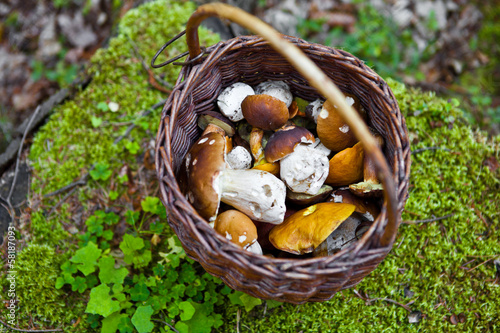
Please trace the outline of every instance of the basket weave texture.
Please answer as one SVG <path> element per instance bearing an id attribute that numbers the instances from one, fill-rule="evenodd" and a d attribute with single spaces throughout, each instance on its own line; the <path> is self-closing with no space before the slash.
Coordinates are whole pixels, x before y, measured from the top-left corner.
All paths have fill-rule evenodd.
<path id="1" fill-rule="evenodd" d="M 199 262 L 210 273 L 220 278 L 233 289 L 240 290 L 259 298 L 298 303 L 329 300 L 337 291 L 355 286 L 379 264 L 391 250 L 393 244 L 381 245 L 381 238 L 388 222 L 385 201 L 381 212 L 368 232 L 357 242 L 333 256 L 305 259 L 280 259 L 257 255 L 236 247 L 223 237 L 217 234 L 195 210 L 180 190 L 178 181 L 183 159 L 190 147 L 202 133 L 196 125 L 200 112 L 217 110 L 216 103 L 217 96 L 226 87 L 236 82 L 244 82 L 252 86 L 267 80 L 282 80 L 288 83 L 293 95 L 308 100 L 319 98 L 318 92 L 280 55 L 273 50 L 265 40 L 257 36 L 241 36 L 215 45 L 207 49 L 208 54 L 199 64 L 183 66 L 175 86 L 163 110 L 156 141 L 156 167 L 160 184 L 161 198 L 167 210 L 169 223 L 179 238 L 188 256 Z M 410 146 L 405 122 L 393 94 L 384 80 L 360 60 L 347 52 L 306 41 L 293 37 L 283 36 L 297 46 L 324 71 L 327 75 L 343 92 L 356 95 L 367 112 L 370 125 L 385 138 L 384 154 L 392 171 L 392 175 L 397 191 L 399 219 L 408 195 L 410 160 Z"/>

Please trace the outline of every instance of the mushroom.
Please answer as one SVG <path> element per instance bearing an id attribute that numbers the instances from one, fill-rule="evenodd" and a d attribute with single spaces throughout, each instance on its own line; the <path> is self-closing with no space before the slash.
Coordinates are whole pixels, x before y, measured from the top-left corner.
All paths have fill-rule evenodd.
<path id="1" fill-rule="evenodd" d="M 308 105 L 307 105 L 305 109 L 305 113 L 308 118 L 313 120 L 316 124 L 317 122 L 318 116 L 320 113 L 322 109 L 323 103 L 324 105 L 324 100 L 318 99 L 316 99 Z"/>
<path id="2" fill-rule="evenodd" d="M 238 246 L 244 249 L 257 254 L 262 254 L 262 249 L 257 241 L 258 235 L 256 226 L 249 217 L 237 210 L 227 210 L 217 216 L 214 224 L 214 228 L 218 233 Z"/>
<path id="3" fill-rule="evenodd" d="M 231 169 L 250 169 L 252 162 L 252 157 L 250 153 L 247 149 L 242 146 L 236 146 L 228 153 L 226 157 L 226 161 Z"/>
<path id="4" fill-rule="evenodd" d="M 328 198 L 333 190 L 332 186 L 324 185 L 319 189 L 318 193 L 313 195 L 304 193 L 298 193 L 288 190 L 287 191 L 287 199 L 293 204 L 305 206 L 306 205 L 311 205 L 316 203 L 321 202 Z"/>
<path id="5" fill-rule="evenodd" d="M 286 187 L 280 179 L 268 172 L 261 170 L 254 169 L 244 170 L 235 170 L 227 169 L 222 173 L 221 186 L 221 201 L 234 207 L 249 216 L 254 220 L 276 224 L 279 224 L 283 222 L 286 209 L 285 203 L 286 193 Z"/>
<path id="6" fill-rule="evenodd" d="M 278 161 L 290 154 L 293 153 L 295 147 L 301 143 L 313 143 L 315 139 L 313 134 L 308 130 L 302 127 L 293 125 L 286 125 L 279 129 L 270 136 L 265 147 L 264 152 L 266 161 L 273 162 Z"/>
<path id="7" fill-rule="evenodd" d="M 376 174 L 376 170 L 372 160 L 365 154 L 364 163 L 363 174 L 364 180 L 356 184 L 351 184 L 349 187 L 350 190 L 357 195 L 363 197 L 381 197 L 383 194 L 383 185 L 379 181 Z M 383 146 L 383 139 L 379 134 L 374 135 L 377 142 L 380 147 Z"/>
<path id="8" fill-rule="evenodd" d="M 286 208 L 285 204 L 286 188 L 283 182 L 273 175 L 267 172 L 259 170 L 233 170 L 226 167 L 225 157 L 226 147 L 224 136 L 216 132 L 202 135 L 199 140 L 193 144 L 185 159 L 187 178 L 187 198 L 200 215 L 210 222 L 215 220 L 219 207 L 220 201 L 231 205 L 256 220 L 277 224 L 283 221 Z"/>
<path id="9" fill-rule="evenodd" d="M 293 100 L 293 96 L 287 83 L 283 81 L 267 81 L 261 83 L 255 87 L 255 94 L 264 94 L 272 96 L 284 102 L 288 108 L 291 104 Z"/>
<path id="10" fill-rule="evenodd" d="M 231 136 L 235 135 L 236 129 L 232 122 L 221 114 L 217 112 L 211 111 L 206 111 L 199 115 L 198 121 L 198 125 L 202 130 L 206 130 L 206 128 L 212 125 L 218 126 L 224 131 L 226 135 Z"/>
<path id="11" fill-rule="evenodd" d="M 311 252 L 317 247 L 345 220 L 353 213 L 355 206 L 350 204 L 334 203 L 331 202 L 327 203 L 319 203 L 299 211 L 285 219 L 283 223 L 274 227 L 269 234 L 269 240 L 277 249 L 295 254 L 302 254 Z"/>
<path id="12" fill-rule="evenodd" d="M 347 203 L 352 204 L 356 206 L 355 212 L 362 214 L 365 219 L 371 222 L 373 222 L 380 212 L 380 208 L 377 203 L 369 199 L 363 198 L 353 194 L 348 187 L 343 187 L 335 190 L 327 200 L 328 202 Z"/>
<path id="13" fill-rule="evenodd" d="M 285 125 L 289 117 L 289 113 L 287 105 L 282 101 L 269 95 L 261 95 L 251 95 L 246 97 L 241 104 L 242 114 L 249 124 L 263 130 L 275 130 Z"/>
<path id="14" fill-rule="evenodd" d="M 320 151 L 313 148 L 306 144 L 298 144 L 292 153 L 280 160 L 280 174 L 281 178 L 286 184 L 289 189 L 298 193 L 305 193 L 313 195 L 317 193 L 327 178 L 329 171 L 329 165 L 328 158 Z"/>
<path id="15" fill-rule="evenodd" d="M 353 146 L 358 141 L 354 134 L 350 129 L 349 124 L 348 126 L 336 110 L 338 108 L 328 100 L 323 105 L 317 119 L 317 134 L 321 141 L 325 146 L 333 151 L 337 152 Z M 346 97 L 346 102 L 351 105 L 352 105 L 359 111 L 360 107 L 356 107 L 359 103 L 355 96 L 347 94 Z"/>
<path id="16" fill-rule="evenodd" d="M 350 216 L 321 243 L 313 252 L 313 256 L 325 256 L 332 255 L 349 246 L 355 240 L 359 239 L 358 235 L 359 234 L 359 227 L 363 221 L 363 217 L 358 213 L 355 212 Z"/>
<path id="17" fill-rule="evenodd" d="M 347 148 L 336 154 L 329 160 L 329 174 L 325 181 L 326 184 L 333 186 L 343 186 L 358 182 L 363 178 L 363 165 L 364 151 L 360 142 L 359 142 L 351 148 Z"/>
<path id="18" fill-rule="evenodd" d="M 222 114 L 229 118 L 231 121 L 236 122 L 242 120 L 243 116 L 241 106 L 242 101 L 249 95 L 254 95 L 255 93 L 252 87 L 244 83 L 237 82 L 225 88 L 219 95 L 217 99 L 217 104 Z"/>

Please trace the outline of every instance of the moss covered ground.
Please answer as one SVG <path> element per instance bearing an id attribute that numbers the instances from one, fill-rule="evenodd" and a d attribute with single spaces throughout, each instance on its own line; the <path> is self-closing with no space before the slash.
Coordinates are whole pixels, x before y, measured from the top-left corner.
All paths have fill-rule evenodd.
<path id="1" fill-rule="evenodd" d="M 500 170 L 494 165 L 500 158 L 500 137 L 489 138 L 469 125 L 464 119 L 459 100 L 447 100 L 409 88 L 398 82 L 388 79 L 406 119 L 413 151 L 409 198 L 402 219 L 409 222 L 401 225 L 393 250 L 374 272 L 353 289 L 340 292 L 327 302 L 296 305 L 264 302 L 236 293 L 204 274 L 199 265 L 185 258 L 166 224 L 156 199 L 157 187 L 148 157 L 156 133 L 160 109 L 155 109 L 145 117 L 142 112 L 168 97 L 168 84 L 174 83 L 179 68 L 172 66 L 159 71 L 166 83 L 160 91 L 148 82 L 148 73 L 140 61 L 148 61 L 164 42 L 180 31 L 195 7 L 192 3 L 163 0 L 148 3 L 127 13 L 120 24 L 118 35 L 111 40 L 108 48 L 97 51 L 88 70 L 92 82 L 72 100 L 60 106 L 35 136 L 28 157 L 33 173 L 29 204 L 17 224 L 20 250 L 16 261 L 23 275 L 18 281 L 18 328 L 61 328 L 65 331 L 168 332 L 171 324 L 178 332 L 339 332 L 439 332 L 443 331 L 500 332 L 500 262 L 500 238 Z M 89 172 L 88 182 L 71 192 L 48 197 L 43 196 L 79 179 Z M 209 46 L 217 41 L 217 35 L 203 32 L 201 42 Z M 169 57 L 185 50 L 185 43 L 180 41 L 169 48 Z M 113 308 L 113 313 L 104 312 L 93 306 L 99 300 Z M 7 280 L 0 277 L 2 299 L 6 299 Z M 448 218 L 427 223 L 409 223 L 434 217 Z M 82 269 L 81 255 L 94 260 Z M 117 144 L 113 144 L 122 134 L 128 134 Z M 409 318 L 421 318 L 412 324 Z M 109 276 L 124 275 L 120 280 Z"/>

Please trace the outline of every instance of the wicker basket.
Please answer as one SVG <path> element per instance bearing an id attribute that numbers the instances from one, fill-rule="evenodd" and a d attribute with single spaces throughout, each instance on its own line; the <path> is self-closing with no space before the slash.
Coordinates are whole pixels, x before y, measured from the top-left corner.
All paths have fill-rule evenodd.
<path id="1" fill-rule="evenodd" d="M 188 256 L 196 260 L 211 274 L 219 277 L 230 287 L 260 298 L 297 303 L 328 300 L 338 291 L 355 286 L 381 262 L 390 251 L 395 238 L 399 221 L 408 193 L 410 162 L 410 149 L 406 126 L 393 94 L 386 83 L 360 60 L 345 51 L 307 42 L 301 39 L 280 35 L 256 18 L 230 6 L 218 4 L 200 6 L 187 23 L 187 40 L 192 61 L 185 63 L 174 88 L 164 108 L 156 142 L 156 165 L 162 200 L 167 210 L 169 223 L 179 238 Z M 290 43 L 302 51 L 344 92 L 358 96 L 369 117 L 369 124 L 385 138 L 386 145 L 382 154 L 353 110 L 347 110 L 344 118 L 353 129 L 362 142 L 368 155 L 375 159 L 385 190 L 382 211 L 368 231 L 360 240 L 333 256 L 305 259 L 278 259 L 254 254 L 240 249 L 216 233 L 189 203 L 181 192 L 177 179 L 183 157 L 201 133 L 197 126 L 197 114 L 216 108 L 216 99 L 221 90 L 237 81 L 245 82 L 253 86 L 265 80 L 283 80 L 288 83 L 294 95 L 309 100 L 322 96 L 338 99 L 336 87 L 312 69 L 311 63 L 303 63 Z M 265 37 L 243 36 L 219 43 L 206 49 L 201 56 L 197 32 L 198 25 L 204 18 L 214 15 L 230 19 Z M 275 49 L 285 54 L 287 61 Z"/>

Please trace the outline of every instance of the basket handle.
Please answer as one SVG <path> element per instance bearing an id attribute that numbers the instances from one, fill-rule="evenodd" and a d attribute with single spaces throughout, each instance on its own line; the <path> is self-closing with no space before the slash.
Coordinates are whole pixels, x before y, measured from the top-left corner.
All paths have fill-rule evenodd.
<path id="1" fill-rule="evenodd" d="M 198 32 L 198 27 L 202 21 L 211 16 L 217 16 L 234 22 L 253 32 L 262 36 L 275 50 L 281 54 L 292 64 L 294 68 L 308 80 L 310 84 L 336 105 L 341 116 L 352 129 L 357 138 L 362 142 L 365 152 L 374 163 L 378 176 L 384 186 L 384 196 L 387 206 L 388 222 L 380 240 L 381 246 L 389 246 L 395 239 L 397 228 L 397 198 L 395 186 L 387 163 L 383 154 L 363 121 L 356 111 L 346 103 L 344 96 L 337 86 L 296 46 L 282 38 L 280 34 L 270 26 L 254 16 L 238 8 L 223 3 L 213 3 L 200 6 L 192 15 L 188 21 L 186 28 L 186 38 L 191 60 L 201 53 Z"/>

